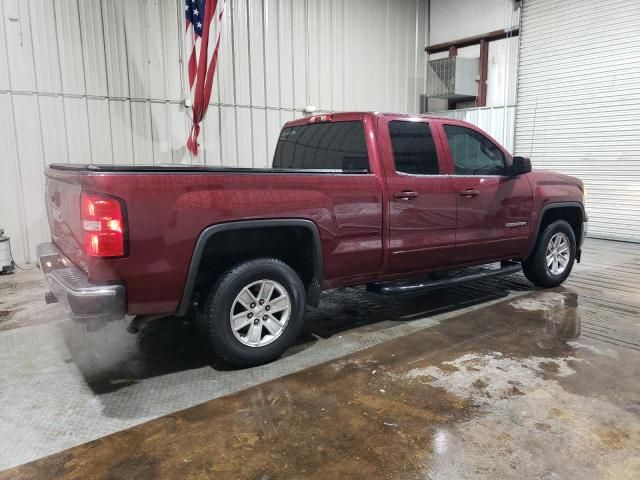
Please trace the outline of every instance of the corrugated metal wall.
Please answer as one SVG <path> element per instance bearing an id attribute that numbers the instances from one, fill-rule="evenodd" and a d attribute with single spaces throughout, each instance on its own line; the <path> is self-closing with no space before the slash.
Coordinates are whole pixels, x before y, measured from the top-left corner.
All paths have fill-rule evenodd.
<path id="1" fill-rule="evenodd" d="M 227 0 L 219 68 L 211 106 L 205 121 L 201 141 L 204 145 L 199 159 L 189 158 L 184 146 L 189 122 L 181 102 L 183 98 L 182 52 L 183 2 L 176 0 L 0 0 L 0 149 L 0 225 L 11 236 L 15 258 L 20 261 L 32 259 L 36 244 L 49 238 L 44 209 L 42 168 L 50 162 L 107 163 L 153 163 L 190 162 L 217 165 L 265 166 L 269 163 L 281 124 L 300 115 L 307 104 L 323 110 L 376 110 L 418 112 L 424 87 L 424 49 L 427 20 L 427 0 Z"/>
<path id="2" fill-rule="evenodd" d="M 488 133 L 505 147 L 509 152 L 513 152 L 514 129 L 515 127 L 516 105 L 512 105 L 504 107 L 487 107 L 451 110 L 431 113 L 429 114 L 462 120 L 472 123 Z"/>
<path id="3" fill-rule="evenodd" d="M 516 153 L 530 157 L 535 167 L 551 169 L 581 177 L 588 189 L 587 208 L 590 218 L 590 236 L 640 242 L 640 2 L 621 0 L 604 2 L 597 0 L 527 0 L 523 2 L 516 130 Z"/>

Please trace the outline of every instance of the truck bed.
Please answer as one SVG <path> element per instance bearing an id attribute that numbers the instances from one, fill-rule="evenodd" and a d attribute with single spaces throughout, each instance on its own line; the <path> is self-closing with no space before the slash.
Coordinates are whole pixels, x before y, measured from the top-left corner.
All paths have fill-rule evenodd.
<path id="1" fill-rule="evenodd" d="M 86 273 L 90 282 L 100 284 L 119 282 L 123 278 L 127 289 L 127 313 L 133 315 L 175 311 L 182 296 L 191 259 L 199 235 L 209 226 L 248 220 L 283 219 L 305 219 L 316 223 L 325 252 L 324 273 L 325 289 L 352 282 L 354 274 L 368 277 L 376 274 L 382 265 L 382 189 L 378 178 L 373 173 L 349 174 L 341 170 L 324 170 L 262 169 L 189 165 L 109 165 L 55 164 L 46 170 L 47 181 L 48 215 L 53 242 L 69 260 Z M 97 192 L 121 200 L 125 208 L 129 255 L 114 260 L 88 257 L 83 250 L 80 211 L 80 192 Z"/>

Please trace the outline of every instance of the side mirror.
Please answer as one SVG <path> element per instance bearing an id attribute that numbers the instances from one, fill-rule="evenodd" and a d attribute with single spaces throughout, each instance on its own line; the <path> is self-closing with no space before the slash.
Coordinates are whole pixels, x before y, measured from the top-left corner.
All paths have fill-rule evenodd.
<path id="1" fill-rule="evenodd" d="M 511 176 L 514 177 L 531 172 L 532 168 L 531 166 L 531 162 L 529 158 L 518 156 L 512 157 Z"/>

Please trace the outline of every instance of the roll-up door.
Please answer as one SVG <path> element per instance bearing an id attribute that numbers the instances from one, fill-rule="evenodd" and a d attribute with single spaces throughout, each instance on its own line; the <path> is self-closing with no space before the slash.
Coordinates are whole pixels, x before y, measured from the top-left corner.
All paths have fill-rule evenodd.
<path id="1" fill-rule="evenodd" d="M 640 1 L 617 0 L 523 0 L 519 64 L 515 151 L 519 155 L 530 156 L 534 167 L 553 170 L 577 176 L 587 185 L 587 209 L 590 219 L 590 236 L 640 242 Z"/>

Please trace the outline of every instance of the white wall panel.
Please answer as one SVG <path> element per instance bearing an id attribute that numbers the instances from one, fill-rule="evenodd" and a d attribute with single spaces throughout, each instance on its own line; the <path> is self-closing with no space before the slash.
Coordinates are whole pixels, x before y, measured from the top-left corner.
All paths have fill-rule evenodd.
<path id="1" fill-rule="evenodd" d="M 53 56 L 49 58 L 49 63 L 59 61 L 59 67 L 62 85 L 64 93 L 81 95 L 86 93 L 85 82 L 85 72 L 83 54 L 83 44 L 80 29 L 79 12 L 77 2 L 66 0 L 55 0 L 55 28 L 57 36 L 59 59 Z M 34 0 L 34 4 L 51 3 L 43 0 Z M 44 89 L 39 83 L 39 90 Z"/>
<path id="2" fill-rule="evenodd" d="M 235 104 L 235 85 L 234 80 L 235 76 L 233 64 L 233 48 L 232 9 L 229 5 L 224 12 L 223 25 L 226 27 L 222 29 L 218 63 L 218 73 L 216 80 L 217 89 L 212 94 L 212 98 L 219 98 L 219 103 L 224 104 Z M 185 55 L 185 64 L 188 57 Z M 225 74 L 220 73 L 225 71 Z"/>
<path id="3" fill-rule="evenodd" d="M 267 144 L 267 139 L 271 137 L 267 131 L 267 112 L 274 112 L 278 114 L 278 110 L 252 109 L 252 134 L 253 156 L 253 166 L 257 167 L 266 166 L 266 163 L 260 163 L 261 160 L 266 158 L 269 152 Z"/>
<path id="4" fill-rule="evenodd" d="M 0 20 L 0 42 L 3 42 L 0 46 L 0 90 L 10 90 L 9 64 L 7 54 L 8 45 L 6 43 L 6 38 L 5 25 L 8 21 L 8 17 L 4 12 L 4 0 L 0 1 L 0 14 L 2 14 L 2 18 Z"/>
<path id="5" fill-rule="evenodd" d="M 2 0 L 3 12 L 3 19 L 5 34 L 4 44 L 6 48 L 11 89 L 18 91 L 34 91 L 36 87 L 33 52 L 31 37 L 31 24 L 29 20 L 27 4 L 18 0 Z"/>
<path id="6" fill-rule="evenodd" d="M 293 109 L 294 103 L 293 66 L 294 68 L 293 49 L 292 10 L 291 0 L 278 0 L 277 4 L 278 18 L 277 22 L 278 38 L 278 50 L 277 61 L 279 69 L 278 76 L 279 83 L 280 103 L 281 108 L 288 109 Z"/>
<path id="7" fill-rule="evenodd" d="M 89 98 L 87 101 L 89 136 L 92 155 L 91 161 L 94 163 L 105 164 L 110 164 L 114 163 L 113 150 L 109 104 L 109 100 L 105 98 Z"/>
<path id="8" fill-rule="evenodd" d="M 430 0 L 431 15 L 432 21 L 430 25 L 431 43 L 436 44 L 446 42 L 511 27 L 517 25 L 519 17 L 517 10 L 520 3 L 511 0 Z"/>
<path id="9" fill-rule="evenodd" d="M 236 110 L 236 124 L 238 125 L 237 160 L 239 166 L 244 167 L 253 167 L 253 144 L 254 138 L 252 116 L 252 109 L 243 107 L 238 107 Z"/>
<path id="10" fill-rule="evenodd" d="M 262 162 L 255 165 L 266 167 L 270 165 L 274 154 L 277 141 L 279 137 L 279 133 L 284 122 L 281 121 L 281 116 L 279 110 L 269 109 L 266 112 L 265 136 L 266 134 L 266 150 L 262 150 L 266 153 L 260 156 Z"/>
<path id="11" fill-rule="evenodd" d="M 148 64 L 148 93 L 150 98 L 167 98 L 180 99 L 180 88 L 176 89 L 170 87 L 169 83 L 177 76 L 170 72 L 181 68 L 178 62 L 180 46 L 171 55 L 166 51 L 167 41 L 178 37 L 174 31 L 167 31 L 171 26 L 165 20 L 165 12 L 163 8 L 157 8 L 157 1 L 147 1 L 145 7 L 147 31 L 146 39 L 146 60 Z"/>
<path id="12" fill-rule="evenodd" d="M 279 108 L 281 104 L 280 96 L 280 87 L 281 89 L 279 56 L 281 55 L 279 37 L 279 16 L 278 12 L 279 6 L 279 1 L 263 2 L 264 8 L 263 14 L 264 22 L 264 75 L 258 77 L 264 78 L 264 87 L 266 96 L 265 105 L 272 107 Z"/>
<path id="13" fill-rule="evenodd" d="M 518 49 L 518 37 L 510 37 L 503 39 L 490 42 L 488 48 L 487 95 L 487 106 L 493 106 L 512 105 L 516 103 L 516 85 Z"/>
<path id="14" fill-rule="evenodd" d="M 210 108 L 202 128 L 200 157 L 192 158 L 184 146 L 190 123 L 182 102 L 185 96 L 183 1 L 177 0 L 0 0 L 0 127 L 0 148 L 11 157 L 2 159 L 0 174 L 3 201 L 0 224 L 10 236 L 18 261 L 33 257 L 35 244 L 48 238 L 42 198 L 21 192 L 42 191 L 44 165 L 50 163 L 124 163 L 153 164 L 185 162 L 262 167 L 269 166 L 282 123 L 303 116 L 304 107 L 311 104 L 322 110 L 375 110 L 419 112 L 419 96 L 424 90 L 424 46 L 426 42 L 427 0 L 227 0 L 218 69 Z"/>
<path id="15" fill-rule="evenodd" d="M 80 97 L 65 97 L 63 101 L 64 105 L 65 119 L 66 128 L 61 129 L 60 133 L 64 135 L 66 134 L 68 147 L 68 158 L 56 159 L 54 163 L 92 163 L 92 152 L 90 142 L 88 119 L 87 104 L 85 99 Z M 50 119 L 42 117 L 42 122 L 50 122 Z M 42 164 L 44 168 L 44 162 Z"/>
<path id="16" fill-rule="evenodd" d="M 27 9 L 29 16 L 32 20 L 32 30 L 34 49 L 34 63 L 39 91 L 60 93 L 62 91 L 61 86 L 61 78 L 56 27 L 56 23 L 48 19 L 56 16 L 53 3 L 39 0 L 30 0 L 27 2 L 23 2 L 22 6 Z M 37 13 L 35 16 L 31 13 Z"/>
<path id="17" fill-rule="evenodd" d="M 86 93 L 90 95 L 105 96 L 109 95 L 107 86 L 108 80 L 106 65 L 107 57 L 106 59 L 105 40 L 103 26 L 103 15 L 101 5 L 101 0 L 82 0 L 78 2 L 79 10 L 78 14 L 81 34 L 80 44 L 82 45 L 83 62 L 84 70 L 83 74 L 85 79 L 86 87 Z"/>
<path id="18" fill-rule="evenodd" d="M 232 33 L 232 42 L 231 49 L 233 64 L 233 70 L 235 86 L 235 94 L 234 103 L 245 105 L 250 105 L 251 101 L 251 85 L 250 64 L 257 56 L 263 53 L 250 50 L 248 30 L 249 21 L 248 0 L 236 0 L 229 2 L 229 6 L 232 13 L 231 20 L 231 25 L 227 24 L 230 28 Z"/>
<path id="19" fill-rule="evenodd" d="M 125 98 L 129 96 L 129 77 L 127 69 L 128 64 L 127 53 L 127 47 L 125 33 L 125 27 L 124 0 L 110 0 L 112 1 L 102 2 L 102 13 L 104 29 L 105 55 L 107 70 L 107 76 L 108 96 L 115 97 Z M 132 6 L 139 2 L 129 2 Z"/>
<path id="20" fill-rule="evenodd" d="M 173 157 L 171 146 L 171 127 L 169 113 L 166 103 L 156 103 L 154 102 L 150 104 L 151 122 L 151 130 L 153 143 L 153 162 L 156 164 L 171 164 Z"/>
<path id="21" fill-rule="evenodd" d="M 0 149 L 3 153 L 0 157 L 0 227 L 4 229 L 7 235 L 11 237 L 11 242 L 13 253 L 16 259 L 29 259 L 27 235 L 27 225 L 24 210 L 23 184 L 20 171 L 21 165 L 15 134 L 16 124 L 14 120 L 13 97 L 10 93 L 0 93 Z"/>
<path id="22" fill-rule="evenodd" d="M 37 244 L 42 238 L 47 238 L 48 232 L 44 201 L 44 179 L 42 173 L 44 166 L 44 156 L 38 110 L 38 97 L 34 95 L 15 95 L 13 100 L 14 104 L 15 131 L 16 135 L 17 153 L 20 164 L 20 180 L 23 190 L 24 227 L 26 231 L 26 243 L 23 247 L 25 252 L 34 252 Z M 2 207 L 7 208 L 10 204 Z"/>
<path id="23" fill-rule="evenodd" d="M 186 162 L 199 163 L 199 159 L 192 159 L 189 155 L 185 144 L 189 129 L 188 118 L 183 107 L 176 103 L 165 103 L 168 112 L 170 125 L 171 125 L 171 141 L 172 163 L 184 163 Z M 202 145 L 202 138 L 200 142 Z"/>
<path id="24" fill-rule="evenodd" d="M 238 103 L 243 104 L 257 106 L 264 106 L 266 101 L 266 94 L 265 89 L 268 72 L 265 72 L 266 65 L 265 61 L 266 47 L 264 26 L 266 21 L 263 17 L 263 9 L 261 4 L 256 2 L 247 1 L 247 19 L 248 25 L 246 29 L 247 33 L 247 49 L 249 60 L 248 82 L 249 90 L 249 96 L 247 102 L 242 101 L 244 92 L 241 92 Z M 238 50 L 238 55 L 242 56 L 242 50 Z M 237 48 L 243 48 L 240 43 Z M 244 87 L 244 81 L 240 84 Z"/>
<path id="25" fill-rule="evenodd" d="M 463 120 L 472 123 L 488 133 L 511 153 L 513 153 L 513 143 L 515 127 L 516 107 L 515 105 L 504 107 L 490 107 L 474 108 L 443 111 L 429 114 L 433 115 Z"/>
<path id="26" fill-rule="evenodd" d="M 220 128 L 220 107 L 216 105 L 211 105 L 208 110 L 203 124 L 204 146 L 204 155 L 205 159 L 204 164 L 212 166 L 217 166 L 222 165 L 221 159 Z"/>
<path id="27" fill-rule="evenodd" d="M 123 74 L 127 73 L 128 83 L 128 96 L 134 98 L 149 98 L 150 94 L 150 85 L 156 81 L 152 82 L 149 75 L 149 65 L 148 61 L 149 57 L 147 38 L 149 25 L 147 20 L 148 0 L 127 2 L 125 14 L 125 7 L 123 4 L 120 9 L 123 13 L 124 32 L 125 48 L 123 53 L 127 63 L 123 69 Z M 130 48 L 135 45 L 137 48 Z"/>
<path id="28" fill-rule="evenodd" d="M 148 164 L 153 164 L 153 150 L 151 130 L 151 119 L 150 102 L 146 101 L 130 101 L 131 117 L 131 125 L 133 149 L 133 156 L 131 161 L 135 163 Z"/>
<path id="29" fill-rule="evenodd" d="M 296 110 L 303 110 L 306 105 L 312 105 L 309 98 L 307 87 L 307 65 L 309 61 L 307 54 L 308 50 L 307 19 L 307 1 L 295 0 L 291 0 L 292 14 L 292 22 L 291 26 L 292 34 L 292 42 L 293 50 L 292 54 L 294 104 Z"/>
<path id="30" fill-rule="evenodd" d="M 111 136 L 113 148 L 113 158 L 115 164 L 130 164 L 135 163 L 133 153 L 133 142 L 131 116 L 130 102 L 119 100 L 109 100 L 109 111 L 111 123 Z"/>
<path id="31" fill-rule="evenodd" d="M 577 176 L 584 181 L 588 191 L 587 208 L 590 219 L 590 236 L 640 242 L 640 74 L 640 2 L 621 1 L 600 2 L 595 0 L 574 1 L 546 0 L 528 0 L 523 4 L 518 85 L 518 106 L 516 128 L 516 152 L 531 157 L 535 167 L 550 169 Z"/>
<path id="32" fill-rule="evenodd" d="M 306 79 L 308 99 L 309 104 L 320 108 L 325 110 L 328 106 L 321 103 L 320 92 L 321 77 L 322 73 L 320 67 L 320 52 L 319 37 L 320 33 L 319 18 L 319 12 L 320 0 L 311 2 L 307 2 L 307 13 L 305 30 L 307 38 L 307 56 Z"/>
<path id="33" fill-rule="evenodd" d="M 184 22 L 184 7 L 181 1 L 176 5 L 173 1 L 165 0 L 150 0 L 150 8 L 154 9 L 160 12 L 161 18 L 161 36 L 163 41 L 164 55 L 162 62 L 164 67 L 165 99 L 176 100 L 182 99 L 183 95 L 183 86 L 184 72 L 181 66 L 183 51 L 182 45 Z M 177 22 L 176 15 L 178 16 Z"/>
<path id="34" fill-rule="evenodd" d="M 67 139 L 64 129 L 60 130 L 60 125 L 65 125 L 64 98 L 60 96 L 49 96 L 43 95 L 39 97 L 41 122 L 43 151 L 44 155 L 44 165 L 49 164 L 63 159 L 68 158 Z"/>
<path id="35" fill-rule="evenodd" d="M 223 105 L 221 108 L 221 120 L 220 124 L 221 130 L 221 152 L 222 164 L 230 166 L 238 166 L 240 165 L 237 153 L 238 135 L 236 135 L 236 107 Z M 246 140 L 246 129 L 244 129 L 242 138 Z"/>

